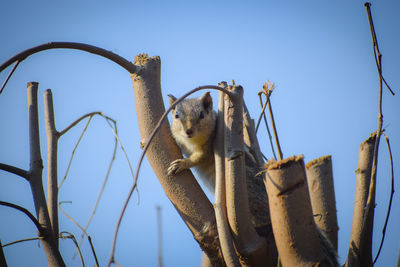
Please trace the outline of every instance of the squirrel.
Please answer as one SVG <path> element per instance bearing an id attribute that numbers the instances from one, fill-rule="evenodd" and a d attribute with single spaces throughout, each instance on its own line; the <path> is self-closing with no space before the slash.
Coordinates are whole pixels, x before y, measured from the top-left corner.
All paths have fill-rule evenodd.
<path id="1" fill-rule="evenodd" d="M 215 137 L 217 116 L 213 108 L 213 103 L 210 92 L 206 92 L 199 98 L 192 98 L 184 100 L 175 106 L 172 111 L 172 119 L 171 132 L 173 137 L 183 153 L 188 158 L 178 159 L 172 162 L 168 169 L 168 175 L 173 175 L 187 169 L 194 167 L 204 185 L 214 194 L 215 182 L 214 141 Z M 247 181 L 247 188 L 253 223 L 258 233 L 262 236 L 266 237 L 272 233 L 268 209 L 268 202 L 263 179 L 258 175 L 260 170 L 255 164 L 254 158 L 249 155 L 251 153 L 245 153 L 246 157 L 246 176 L 251 179 Z M 319 239 L 328 264 L 331 266 L 339 266 L 336 252 L 328 238 L 322 232 L 322 230 L 317 227 Z M 170 106 L 178 99 L 172 95 L 168 95 Z"/>
<path id="2" fill-rule="evenodd" d="M 210 92 L 206 92 L 199 98 L 194 98 L 186 99 L 176 105 L 172 111 L 172 119 L 171 132 L 173 137 L 183 153 L 188 158 L 178 159 L 172 162 L 168 169 L 168 175 L 173 175 L 187 169 L 193 167 L 198 174 L 200 179 L 210 192 L 214 193 L 215 183 L 215 169 L 213 145 L 214 141 L 217 116 L 213 108 L 213 101 Z M 178 99 L 172 95 L 168 95 L 170 106 Z"/>

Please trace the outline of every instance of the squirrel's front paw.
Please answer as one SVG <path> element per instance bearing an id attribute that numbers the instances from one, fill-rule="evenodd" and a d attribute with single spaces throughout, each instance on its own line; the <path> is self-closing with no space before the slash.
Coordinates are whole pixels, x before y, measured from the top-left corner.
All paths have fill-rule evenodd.
<path id="1" fill-rule="evenodd" d="M 168 175 L 173 175 L 178 173 L 182 171 L 183 170 L 188 169 L 186 162 L 186 159 L 178 159 L 174 161 L 173 161 L 170 165 L 168 169 Z"/>

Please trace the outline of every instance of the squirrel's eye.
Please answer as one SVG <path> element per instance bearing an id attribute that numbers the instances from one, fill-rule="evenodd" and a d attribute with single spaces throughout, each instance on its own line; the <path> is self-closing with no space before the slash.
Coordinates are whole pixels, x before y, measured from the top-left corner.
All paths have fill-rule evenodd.
<path id="1" fill-rule="evenodd" d="M 179 118 L 179 114 L 177 113 L 175 113 L 175 118 Z"/>
<path id="2" fill-rule="evenodd" d="M 199 117 L 201 119 L 205 118 L 204 117 L 204 113 L 205 112 L 201 111 Z"/>

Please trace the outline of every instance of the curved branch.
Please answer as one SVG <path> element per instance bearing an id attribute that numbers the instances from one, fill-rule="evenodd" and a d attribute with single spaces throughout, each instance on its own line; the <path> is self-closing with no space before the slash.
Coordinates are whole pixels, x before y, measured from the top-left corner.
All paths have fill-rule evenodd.
<path id="1" fill-rule="evenodd" d="M 2 85 L 0 89 L 0 94 L 1 94 L 9 80 L 18 66 L 20 62 L 21 61 L 17 60 L 13 67 L 6 78 Z"/>
<path id="2" fill-rule="evenodd" d="M 379 256 L 384 242 L 386 231 L 386 229 L 388 222 L 391 210 L 392 203 L 394 192 L 394 178 L 393 161 L 391 149 L 389 139 L 384 133 L 383 135 L 385 138 L 387 144 L 389 155 L 391 171 L 391 192 L 390 194 L 388 208 L 385 221 L 384 226 L 382 230 L 382 236 L 379 248 L 377 253 L 373 262 L 375 264 Z"/>
<path id="3" fill-rule="evenodd" d="M 77 222 L 66 212 L 61 208 L 61 201 L 58 206 L 58 207 L 62 213 L 76 225 L 83 233 L 87 237 L 93 254 L 96 264 L 96 266 L 100 266 L 99 265 L 96 253 L 92 242 L 91 237 L 81 225 Z M 78 251 L 78 253 L 81 257 L 81 253 L 79 249 L 79 245 L 80 244 L 76 243 Z"/>
<path id="4" fill-rule="evenodd" d="M 80 257 L 81 262 L 83 267 L 85 267 L 85 265 L 82 253 L 78 243 L 74 235 L 71 233 L 67 231 L 64 231 L 60 233 L 60 238 L 66 239 L 67 238 L 71 239 L 75 245 L 78 251 L 78 253 Z M 68 236 L 63 236 L 63 234 L 68 234 Z"/>
<path id="5" fill-rule="evenodd" d="M 28 181 L 29 181 L 29 175 L 28 171 L 21 169 L 17 167 L 6 164 L 0 163 L 0 170 L 3 170 L 14 174 L 20 176 L 24 178 Z"/>
<path id="6" fill-rule="evenodd" d="M 22 207 L 12 203 L 1 201 L 0 200 L 0 205 L 7 206 L 18 210 L 26 214 L 31 220 L 35 225 L 40 233 L 42 233 L 43 228 L 42 227 L 38 220 L 26 209 Z"/>
<path id="7" fill-rule="evenodd" d="M 79 118 L 77 119 L 68 126 L 63 130 L 58 133 L 59 138 L 60 137 L 70 130 L 72 128 L 77 124 L 84 119 L 88 117 L 93 117 L 95 115 L 101 115 L 104 113 L 97 111 L 93 112 L 91 112 L 87 114 L 83 115 Z"/>
<path id="8" fill-rule="evenodd" d="M 158 122 L 151 133 L 144 147 L 139 159 L 136 170 L 133 183 L 129 191 L 118 219 L 117 224 L 115 228 L 114 233 L 112 244 L 111 253 L 107 266 L 111 266 L 111 263 L 115 263 L 114 255 L 115 253 L 117 239 L 120 226 L 127 207 L 133 193 L 136 188 L 141 165 L 143 161 L 145 155 L 154 137 L 160 129 L 162 124 L 171 110 L 180 102 L 185 98 L 194 93 L 200 90 L 207 89 L 215 89 L 221 91 L 230 96 L 232 96 L 232 93 L 226 89 L 222 87 L 211 85 L 204 86 L 200 86 L 188 92 L 181 97 L 176 100 L 162 115 Z"/>
<path id="9" fill-rule="evenodd" d="M 104 57 L 110 60 L 119 65 L 131 73 L 135 73 L 137 67 L 133 63 L 118 55 L 112 52 L 99 47 L 94 46 L 82 43 L 68 42 L 51 42 L 33 47 L 25 50 L 15 55 L 2 64 L 0 66 L 0 72 L 16 61 L 20 62 L 24 60 L 28 57 L 34 54 L 45 50 L 54 49 L 73 49 L 85 51 L 94 54 Z"/>
<path id="10" fill-rule="evenodd" d="M 8 246 L 20 243 L 30 241 L 39 240 L 42 238 L 40 237 L 32 237 L 34 238 L 29 238 L 13 241 L 9 243 L 7 243 L 1 246 L 3 247 L 3 248 Z"/>

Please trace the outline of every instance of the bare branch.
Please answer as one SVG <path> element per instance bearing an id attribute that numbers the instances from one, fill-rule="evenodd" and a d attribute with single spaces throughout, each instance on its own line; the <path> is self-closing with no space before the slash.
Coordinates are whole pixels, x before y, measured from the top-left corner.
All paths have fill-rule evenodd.
<path id="1" fill-rule="evenodd" d="M 261 117 L 263 117 L 267 132 L 271 148 L 275 161 L 277 159 L 273 143 L 272 138 L 269 127 L 267 121 L 265 113 L 265 108 L 266 108 L 269 101 L 269 94 L 266 95 L 266 101 L 267 102 L 263 103 L 262 96 L 262 92 L 258 92 L 259 100 L 262 110 L 259 117 L 258 122 L 257 120 L 256 133 L 257 133 L 259 125 L 261 121 Z"/>
<path id="2" fill-rule="evenodd" d="M 65 211 L 61 208 L 61 205 L 58 205 L 58 207 L 63 214 L 77 226 L 87 237 L 88 235 L 84 228 L 76 221 Z"/>
<path id="3" fill-rule="evenodd" d="M 34 215 L 33 215 L 26 209 L 22 207 L 12 203 L 1 201 L 0 200 L 0 205 L 7 206 L 18 210 L 26 214 L 29 218 L 35 225 L 39 232 L 39 233 L 44 234 L 43 231 L 43 229 L 41 225 Z"/>
<path id="4" fill-rule="evenodd" d="M 163 266 L 162 253 L 162 221 L 161 210 L 161 206 L 157 205 L 156 207 L 157 215 L 157 230 L 158 238 L 157 242 L 158 244 L 158 267 L 162 267 Z"/>
<path id="5" fill-rule="evenodd" d="M 7 263 L 5 257 L 3 249 L 4 246 L 2 244 L 0 239 L 0 266 L 7 267 Z"/>
<path id="6" fill-rule="evenodd" d="M 96 266 L 94 267 L 98 267 L 100 266 L 98 262 L 97 256 L 92 242 L 91 236 L 88 235 L 87 237 L 90 245 L 91 247 L 92 253 L 94 257 L 96 264 Z"/>
<path id="7" fill-rule="evenodd" d="M 333 177 L 332 164 L 331 155 L 318 158 L 306 164 L 306 174 L 308 189 L 310 196 L 312 207 L 313 215 L 320 215 L 319 219 L 313 219 L 321 232 L 329 239 L 336 251 L 338 246 L 338 230 L 336 204 Z"/>
<path id="8" fill-rule="evenodd" d="M 19 61 L 23 61 L 28 57 L 34 54 L 45 50 L 52 49 L 73 49 L 85 51 L 94 54 L 104 57 L 114 62 L 122 67 L 131 73 L 135 73 L 137 67 L 131 62 L 120 56 L 102 48 L 82 43 L 66 42 L 50 42 L 37 46 L 33 47 L 23 51 L 12 57 L 2 64 L 0 66 L 0 72 L 2 71 L 14 62 Z"/>
<path id="9" fill-rule="evenodd" d="M 62 213 L 76 225 L 88 239 L 89 242 L 91 247 L 92 253 L 96 262 L 97 266 L 99 266 L 99 265 L 96 253 L 92 242 L 91 237 L 81 225 L 77 222 L 66 212 L 61 208 L 61 205 L 58 206 L 58 207 Z M 61 203 L 60 203 L 58 204 L 63 204 Z M 79 254 L 79 251 L 78 252 Z"/>
<path id="10" fill-rule="evenodd" d="M 146 71 L 139 74 L 131 75 L 133 80 L 137 113 L 141 116 L 148 115 L 147 119 L 140 119 L 138 114 L 139 127 L 144 145 L 143 151 L 139 159 L 133 183 L 129 191 L 125 201 L 115 229 L 110 258 L 109 256 L 108 266 L 116 262 L 114 257 L 116 246 L 117 238 L 121 222 L 130 199 L 136 187 L 141 164 L 146 154 L 164 189 L 171 201 L 176 205 L 175 200 L 171 198 L 170 192 L 163 186 L 169 186 L 168 178 L 166 174 L 166 170 L 168 166 L 167 158 L 172 159 L 172 156 L 160 158 L 161 149 L 166 149 L 162 151 L 170 154 L 173 150 L 178 155 L 178 148 L 167 147 L 168 143 L 163 141 L 161 146 L 158 139 L 156 143 L 157 151 L 147 152 L 153 139 L 160 129 L 163 128 L 163 138 L 167 138 L 168 134 L 171 145 L 172 139 L 167 132 L 165 127 L 161 127 L 168 114 L 178 103 L 191 94 L 200 90 L 207 89 L 215 89 L 223 91 L 230 95 L 231 93 L 225 89 L 214 85 L 200 86 L 190 91 L 176 101 L 163 113 L 164 108 L 161 97 L 160 74 L 160 67 L 155 65 L 160 63 L 159 59 L 151 59 L 146 55 L 140 55 L 136 57 L 137 63 L 143 65 L 150 64 L 154 64 L 147 73 Z M 200 232 L 205 229 L 205 223 L 202 219 L 206 219 L 208 225 L 213 213 L 212 208 L 208 211 L 207 204 L 204 208 L 207 214 L 195 225 L 187 221 L 189 218 L 189 214 L 182 215 L 183 210 L 177 210 L 185 221 L 191 231 L 197 228 L 195 238 L 204 237 L 205 233 Z M 183 191 L 179 199 L 181 207 L 186 210 L 187 206 L 195 203 L 190 198 L 185 201 L 186 197 L 181 197 L 187 193 Z M 178 177 L 188 173 L 184 172 L 174 177 L 175 187 L 178 182 L 185 183 L 191 183 L 189 179 L 179 179 Z M 209 202 L 206 196 L 198 194 L 199 199 L 197 203 L 205 201 Z M 195 207 L 190 207 L 190 212 L 196 211 Z M 156 153 L 158 157 L 153 157 L 148 155 Z M 202 205 L 197 205 L 197 212 L 201 212 L 198 207 Z M 142 83 L 146 75 L 146 82 Z M 143 94 L 150 94 L 144 98 Z M 151 112 L 147 109 L 152 106 Z M 201 191 L 200 186 L 196 191 Z M 204 247 L 210 244 L 203 244 Z M 180 189 L 185 190 L 184 186 Z M 212 228 L 207 229 L 211 232 Z M 141 112 L 142 109 L 147 112 Z M 158 121 L 156 125 L 154 121 Z"/>
<path id="11" fill-rule="evenodd" d="M 257 163 L 258 167 L 263 167 L 264 163 L 263 158 L 258 141 L 254 125 L 254 121 L 251 117 L 249 113 L 248 109 L 245 103 L 245 101 L 243 101 L 243 106 L 244 110 L 243 114 L 244 132 L 244 138 L 245 144 L 249 146 L 251 154 L 255 159 Z"/>
<path id="12" fill-rule="evenodd" d="M 374 53 L 374 57 L 380 80 L 384 82 L 387 88 L 393 96 L 395 94 L 387 83 L 382 74 L 381 58 L 381 54 L 379 50 L 378 43 L 376 36 L 375 30 L 370 9 L 371 3 L 367 2 L 366 1 L 365 6 L 368 18 L 373 45 Z"/>
<path id="13" fill-rule="evenodd" d="M 59 237 L 64 239 L 67 238 L 71 239 L 75 245 L 78 251 L 78 253 L 80 257 L 82 265 L 84 267 L 85 265 L 82 253 L 81 252 L 79 245 L 74 235 L 71 233 L 67 231 L 63 231 L 61 232 Z M 68 234 L 68 236 L 63 236 L 63 234 Z"/>
<path id="14" fill-rule="evenodd" d="M 226 184 L 226 201 L 228 220 L 231 227 L 234 241 L 238 251 L 245 263 L 251 266 L 264 266 L 268 261 L 268 253 L 266 240 L 259 237 L 250 219 L 252 217 L 249 206 L 247 187 L 246 180 L 242 177 L 246 177 L 245 156 L 243 137 L 243 88 L 240 86 L 232 86 L 228 87 L 232 95 L 230 97 L 226 96 L 224 105 L 225 135 L 225 154 Z"/>
<path id="15" fill-rule="evenodd" d="M 283 266 L 326 266 L 327 262 L 330 262 L 321 247 L 318 231 L 315 226 L 312 211 L 308 190 L 306 184 L 306 174 L 303 160 L 303 156 L 293 156 L 282 161 L 274 162 L 270 162 L 266 172 L 265 181 L 270 205 L 271 219 L 274 235 L 280 258 Z"/>
<path id="16" fill-rule="evenodd" d="M 376 131 L 376 138 L 374 146 L 374 151 L 372 165 L 371 180 L 369 188 L 368 198 L 364 213 L 362 230 L 360 246 L 360 253 L 364 253 L 365 249 L 368 255 L 372 254 L 372 248 L 368 243 L 368 239 L 370 234 L 372 235 L 373 228 L 368 223 L 368 219 L 373 221 L 375 204 L 376 184 L 377 171 L 378 161 L 378 154 L 380 139 L 382 132 L 383 117 L 382 112 L 382 85 L 383 81 L 382 72 L 382 54 L 380 53 L 375 31 L 372 19 L 370 8 L 370 3 L 366 2 L 365 6 L 369 22 L 373 44 L 374 54 L 379 76 L 379 85 L 378 108 L 378 127 Z M 372 261 L 372 255 L 371 256 L 371 260 L 369 255 L 367 259 Z"/>
<path id="17" fill-rule="evenodd" d="M 81 140 L 89 125 L 91 120 L 94 115 L 90 115 L 88 120 L 77 141 L 71 154 L 70 160 L 69 160 L 67 168 L 63 177 L 59 185 L 58 186 L 59 191 L 61 187 L 66 179 L 69 172 L 69 170 L 71 166 L 73 158 L 75 154 L 75 152 Z M 73 127 L 72 125 L 71 129 Z M 71 127 L 66 127 L 69 128 Z"/>
<path id="18" fill-rule="evenodd" d="M 46 129 L 47 149 L 47 167 L 48 165 L 47 174 L 47 201 L 52 230 L 53 230 L 53 235 L 56 237 L 58 236 L 59 229 L 58 216 L 58 178 L 57 165 L 58 133 L 56 129 L 52 93 L 50 89 L 49 89 L 44 92 L 45 125 Z M 55 240 L 58 249 L 58 240 L 57 237 Z"/>
<path id="19" fill-rule="evenodd" d="M 35 207 L 37 216 L 37 219 L 42 226 L 44 232 L 46 233 L 41 242 L 46 253 L 49 265 L 54 266 L 66 266 L 56 245 L 55 237 L 53 233 L 49 215 L 45 196 L 43 186 L 42 176 L 43 164 L 41 156 L 38 113 L 38 102 L 37 98 L 38 86 L 38 82 L 30 82 L 27 89 L 28 99 L 29 136 L 30 146 L 30 168 L 29 172 L 30 176 L 29 180 Z"/>
<path id="20" fill-rule="evenodd" d="M 372 257 L 370 253 L 371 249 L 369 248 L 363 251 L 363 255 L 360 249 L 361 238 L 363 223 L 364 213 L 367 201 L 371 178 L 372 161 L 376 136 L 377 135 L 373 134 L 361 144 L 359 150 L 356 174 L 356 182 L 352 224 L 349 248 L 348 254 L 346 262 L 346 266 L 356 266 L 357 262 L 361 267 L 363 263 L 366 266 L 371 266 Z M 368 246 L 371 246 L 372 234 L 372 230 L 366 239 Z M 368 223 L 368 227 L 373 227 L 373 218 L 370 217 Z"/>
<path id="21" fill-rule="evenodd" d="M 23 242 L 38 240 L 42 239 L 44 237 L 32 237 L 34 238 L 29 238 L 18 240 L 2 245 L 2 247 L 4 247 L 16 244 Z M 1 264 L 0 266 L 2 266 Z"/>
<path id="22" fill-rule="evenodd" d="M 283 155 L 280 144 L 278 134 L 276 128 L 275 122 L 273 114 L 271 101 L 270 98 L 272 92 L 275 87 L 276 86 L 268 81 L 265 84 L 264 82 L 263 88 L 266 93 L 264 94 L 269 97 L 268 98 L 267 103 L 269 111 L 271 122 L 272 127 L 275 139 L 278 155 L 278 159 L 281 160 L 283 160 Z"/>
<path id="23" fill-rule="evenodd" d="M 20 62 L 19 60 L 17 61 L 16 62 L 8 75 L 2 85 L 0 89 L 0 94 L 2 93 L 7 83 L 11 77 L 18 66 Z"/>
<path id="24" fill-rule="evenodd" d="M 215 183 L 215 202 L 214 206 L 219 238 L 224 259 L 227 266 L 241 266 L 235 251 L 231 234 L 231 230 L 228 223 L 226 204 L 226 196 L 225 173 L 225 157 L 224 148 L 225 150 L 224 137 L 225 126 L 224 119 L 224 93 L 219 91 L 218 114 L 214 145 L 215 171 L 216 180 Z M 219 83 L 219 86 L 223 86 L 224 84 Z"/>
<path id="25" fill-rule="evenodd" d="M 79 118 L 77 119 L 68 126 L 63 130 L 59 132 L 59 136 L 61 136 L 65 134 L 67 132 L 77 124 L 84 119 L 88 117 L 93 117 L 95 115 L 101 115 L 104 113 L 100 112 L 96 111 L 97 112 L 91 112 L 87 114 L 83 115 Z"/>
<path id="26" fill-rule="evenodd" d="M 394 176 L 393 161 L 391 149 L 389 139 L 387 135 L 383 134 L 385 138 L 387 145 L 389 154 L 391 171 L 391 192 L 390 194 L 388 207 L 387 214 L 385 220 L 384 226 L 382 230 L 382 237 L 378 251 L 376 256 L 373 262 L 375 264 L 379 256 L 384 242 L 386 231 L 386 229 L 388 222 L 391 210 L 392 203 L 394 192 Z"/>
<path id="27" fill-rule="evenodd" d="M 24 178 L 28 181 L 29 181 L 29 175 L 28 171 L 6 164 L 0 163 L 0 170 L 3 170 L 14 174 L 20 176 Z"/>

